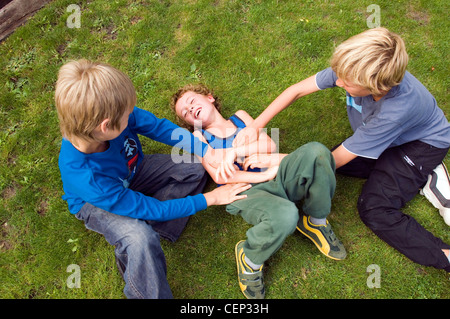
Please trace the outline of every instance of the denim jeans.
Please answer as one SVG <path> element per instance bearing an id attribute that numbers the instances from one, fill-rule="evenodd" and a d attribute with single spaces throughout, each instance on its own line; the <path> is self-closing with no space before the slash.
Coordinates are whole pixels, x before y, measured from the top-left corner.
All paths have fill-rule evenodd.
<path id="1" fill-rule="evenodd" d="M 160 244 L 160 236 L 172 242 L 177 240 L 188 221 L 188 217 L 162 222 L 145 221 L 124 216 L 116 215 L 86 203 L 80 211 L 75 216 L 85 223 L 86 228 L 102 234 L 110 245 L 115 246 L 115 253 L 117 264 L 125 282 L 124 293 L 128 299 L 165 299 L 174 298 L 167 280 L 166 263 L 164 253 Z M 154 154 L 145 156 L 144 160 L 138 170 L 129 188 L 162 201 L 194 195 L 202 192 L 207 180 L 207 176 L 201 164 L 197 163 L 186 163 L 174 164 L 169 154 Z"/>

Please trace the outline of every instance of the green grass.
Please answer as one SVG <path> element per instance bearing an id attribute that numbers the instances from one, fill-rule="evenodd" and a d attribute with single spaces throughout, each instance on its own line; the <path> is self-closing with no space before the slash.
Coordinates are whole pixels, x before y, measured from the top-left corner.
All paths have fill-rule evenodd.
<path id="1" fill-rule="evenodd" d="M 337 2 L 288 0 L 258 1 L 199 1 L 151 0 L 77 1 L 81 8 L 81 29 L 70 29 L 65 24 L 70 13 L 65 10 L 72 0 L 54 0 L 0 44 L 0 76 L 3 80 L 0 86 L 0 298 L 123 298 L 123 282 L 115 266 L 113 250 L 100 235 L 87 230 L 82 223 L 71 216 L 61 198 L 63 194 L 57 162 L 61 139 L 53 99 L 54 85 L 59 67 L 69 60 L 83 58 L 107 62 L 127 73 L 135 85 L 138 95 L 138 106 L 175 121 L 168 107 L 169 98 L 177 88 L 187 83 L 200 81 L 214 88 L 223 101 L 225 116 L 243 108 L 255 117 L 288 86 L 326 67 L 336 44 L 366 29 L 367 7 L 373 1 L 347 0 Z M 338 185 L 330 219 L 335 231 L 348 250 L 346 261 L 337 262 L 324 257 L 309 240 L 297 233 L 290 236 L 280 250 L 266 263 L 265 278 L 268 298 L 426 299 L 450 297 L 450 278 L 444 271 L 415 264 L 377 238 L 359 219 L 355 204 L 364 181 L 338 175 Z M 248 226 L 241 218 L 226 214 L 224 207 L 212 207 L 192 217 L 184 233 L 177 243 L 162 242 L 168 265 L 168 278 L 175 298 L 242 298 L 237 282 L 234 258 L 234 244 L 245 237 Z M 406 42 L 410 57 L 409 70 L 426 85 L 448 117 L 450 110 L 448 102 L 449 72 L 448 1 L 377 1 L 381 9 L 381 24 L 402 35 Z M 280 129 L 279 147 L 282 152 L 290 152 L 308 141 L 318 141 L 331 148 L 351 134 L 345 110 L 343 90 L 324 90 L 302 99 L 273 119 L 267 127 Z M 419 194 L 403 209 L 436 235 L 450 244 L 450 231 L 436 210 Z M 66 270 L 70 264 L 78 264 L 81 270 L 81 289 L 67 288 L 66 280 L 70 274 Z M 381 288 L 368 288 L 366 268 L 372 264 L 379 265 L 381 272 Z M 169 147 L 142 138 L 145 152 L 170 152 Z"/>

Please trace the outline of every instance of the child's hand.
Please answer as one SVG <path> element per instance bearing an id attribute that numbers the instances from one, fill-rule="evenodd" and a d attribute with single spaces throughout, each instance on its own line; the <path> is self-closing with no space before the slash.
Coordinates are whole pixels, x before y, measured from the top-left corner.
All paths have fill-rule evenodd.
<path id="1" fill-rule="evenodd" d="M 236 157 L 236 153 L 233 148 L 223 149 L 213 149 L 212 147 L 208 147 L 208 150 L 205 156 L 201 160 L 205 167 L 205 163 L 215 169 L 216 169 L 216 180 L 218 176 L 225 180 L 228 178 L 233 176 L 236 170 L 234 163 Z"/>
<path id="2" fill-rule="evenodd" d="M 251 184 L 243 183 L 237 183 L 235 184 L 229 184 L 222 186 L 218 187 L 212 191 L 204 194 L 208 206 L 215 205 L 224 205 L 229 204 L 237 200 L 242 199 L 247 197 L 247 195 L 237 195 L 247 190 L 251 187 Z"/>
<path id="3" fill-rule="evenodd" d="M 253 169 L 254 168 L 263 168 L 270 167 L 271 165 L 271 156 L 267 154 L 254 154 L 246 158 L 243 164 L 244 170 L 248 170 L 249 168 Z"/>
<path id="4" fill-rule="evenodd" d="M 277 174 L 279 166 L 277 164 L 276 166 L 272 166 L 262 173 L 263 174 L 266 176 L 266 181 L 267 181 L 271 180 L 275 178 Z"/>
<path id="5" fill-rule="evenodd" d="M 230 148 L 225 150 L 227 151 L 226 152 L 224 157 L 222 161 L 219 165 L 215 175 L 216 181 L 220 177 L 226 182 L 228 178 L 228 177 L 232 177 L 236 170 L 234 163 L 236 159 L 237 155 L 234 149 Z"/>
<path id="6" fill-rule="evenodd" d="M 287 154 L 281 154 L 276 153 L 272 154 L 254 154 L 246 158 L 243 166 L 246 171 L 250 168 L 265 168 L 275 166 L 279 166 L 279 165 L 281 161 L 286 155 Z"/>

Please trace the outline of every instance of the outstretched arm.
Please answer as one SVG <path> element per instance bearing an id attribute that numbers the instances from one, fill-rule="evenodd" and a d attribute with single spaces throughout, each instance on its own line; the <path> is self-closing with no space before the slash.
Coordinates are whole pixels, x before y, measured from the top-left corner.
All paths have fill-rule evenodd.
<path id="1" fill-rule="evenodd" d="M 315 75 L 314 75 L 289 87 L 278 96 L 255 120 L 238 134 L 232 146 L 240 146 L 255 141 L 260 133 L 260 130 L 266 126 L 270 121 L 275 116 L 294 102 L 300 98 L 319 90 L 315 81 Z"/>
<path id="2" fill-rule="evenodd" d="M 251 184 L 241 183 L 233 184 L 226 185 L 222 187 L 219 187 L 207 193 L 204 193 L 205 201 L 206 199 L 207 206 L 218 205 L 226 205 L 233 202 L 247 197 L 248 196 L 239 194 L 251 188 Z"/>

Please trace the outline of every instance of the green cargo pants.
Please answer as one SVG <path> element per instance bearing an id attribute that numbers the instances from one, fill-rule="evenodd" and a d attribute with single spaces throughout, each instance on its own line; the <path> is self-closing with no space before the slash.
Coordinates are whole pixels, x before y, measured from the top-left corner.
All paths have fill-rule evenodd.
<path id="1" fill-rule="evenodd" d="M 254 226 L 247 231 L 247 239 L 244 245 L 244 253 L 251 261 L 257 264 L 262 264 L 280 248 L 286 238 L 295 231 L 299 215 L 297 204 L 303 201 L 302 209 L 305 214 L 318 218 L 326 218 L 331 209 L 331 202 L 336 186 L 334 158 L 329 150 L 322 144 L 315 142 L 311 142 L 300 147 L 282 160 L 276 178 L 270 181 L 253 185 L 252 188 L 243 193 L 248 195 L 246 199 L 239 200 L 227 205 L 226 211 L 234 215 L 241 215 L 243 219 Z"/>

